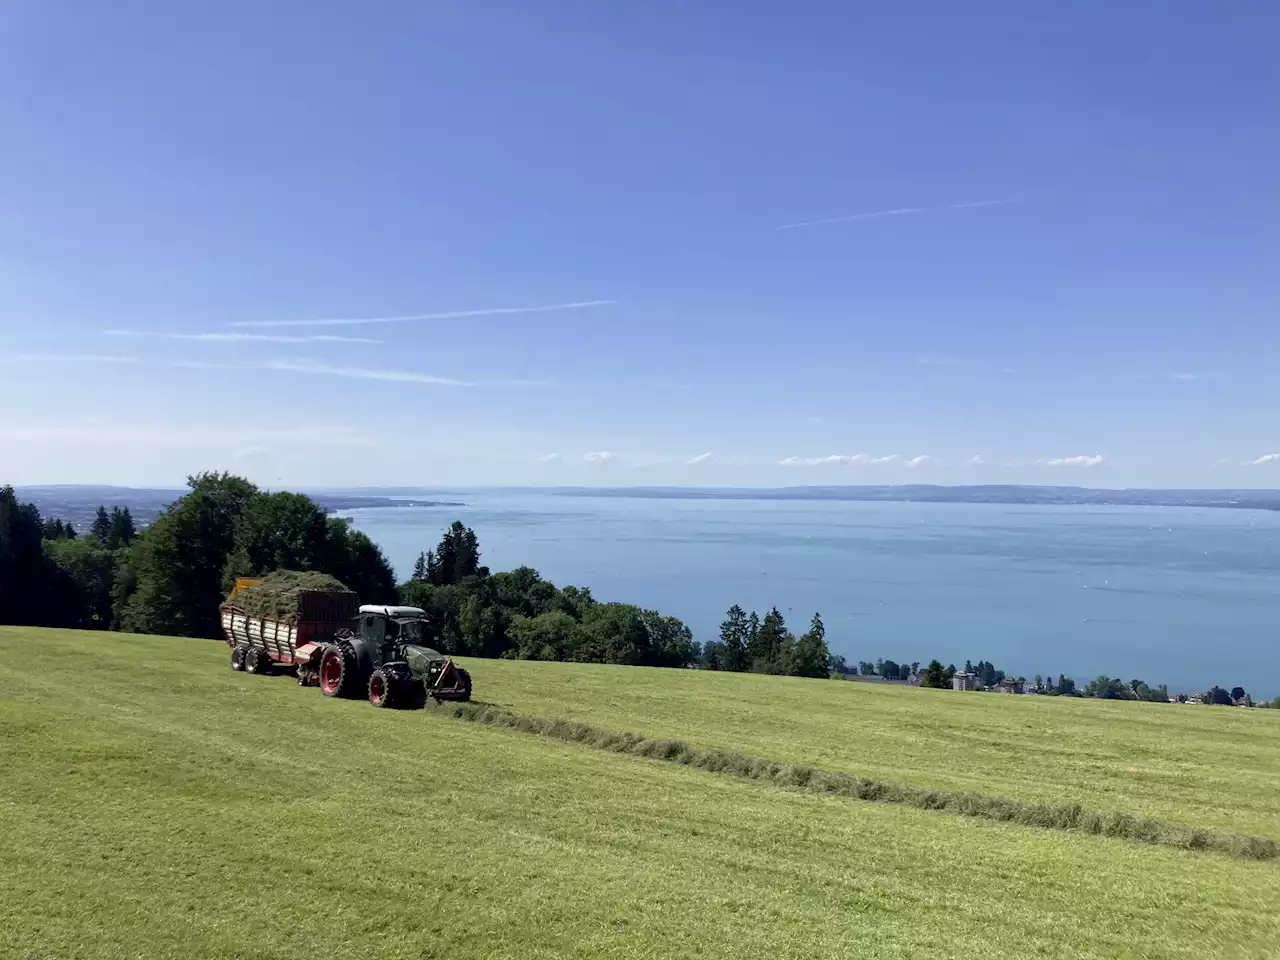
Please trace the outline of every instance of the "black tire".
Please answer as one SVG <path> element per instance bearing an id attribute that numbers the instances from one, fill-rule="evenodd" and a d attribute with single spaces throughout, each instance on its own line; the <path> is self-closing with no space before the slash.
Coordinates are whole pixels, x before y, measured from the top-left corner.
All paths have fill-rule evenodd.
<path id="1" fill-rule="evenodd" d="M 401 674 L 393 670 L 377 669 L 370 676 L 367 687 L 369 701 L 373 706 L 386 709 L 394 709 L 403 706 L 408 698 L 406 678 Z"/>
<path id="2" fill-rule="evenodd" d="M 455 668 L 458 674 L 461 687 L 461 691 L 458 698 L 462 701 L 470 701 L 472 690 L 472 680 L 468 671 L 462 668 Z"/>
<path id="3" fill-rule="evenodd" d="M 234 671 L 243 671 L 245 668 L 245 656 L 248 648 L 241 644 L 234 644 L 231 650 L 231 666 Z"/>
<path id="4" fill-rule="evenodd" d="M 324 696 L 335 697 L 352 698 L 360 695 L 364 686 L 360 681 L 358 661 L 355 651 L 349 643 L 340 640 L 327 646 L 322 654 L 320 664 L 320 687 Z"/>
<path id="5" fill-rule="evenodd" d="M 247 673 L 255 675 L 268 675 L 272 669 L 272 662 L 266 651 L 256 647 L 250 647 L 245 656 L 244 668 Z"/>

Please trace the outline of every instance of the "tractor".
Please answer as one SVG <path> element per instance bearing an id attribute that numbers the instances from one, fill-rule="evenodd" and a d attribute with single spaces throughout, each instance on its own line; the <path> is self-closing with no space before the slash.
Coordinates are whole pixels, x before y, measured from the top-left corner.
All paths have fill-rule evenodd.
<path id="1" fill-rule="evenodd" d="M 425 611 L 416 607 L 361 605 L 357 619 L 358 632 L 346 627 L 337 631 L 329 643 L 310 643 L 297 649 L 298 657 L 306 659 L 298 667 L 298 683 L 303 686 L 318 685 L 325 696 L 355 698 L 366 696 L 375 707 L 386 708 L 420 705 L 430 696 L 440 700 L 470 700 L 472 685 L 471 676 L 449 658 L 424 644 L 430 633 Z"/>

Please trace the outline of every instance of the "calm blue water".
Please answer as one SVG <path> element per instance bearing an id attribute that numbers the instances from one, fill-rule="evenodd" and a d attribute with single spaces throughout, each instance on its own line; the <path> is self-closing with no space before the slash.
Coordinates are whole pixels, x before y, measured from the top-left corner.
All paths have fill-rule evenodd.
<path id="1" fill-rule="evenodd" d="M 1186 508 L 763 501 L 698 501 L 573 497 L 534 493 L 452 491 L 447 498 L 466 501 L 462 508 L 389 508 L 350 512 L 353 522 L 381 545 L 403 578 L 420 550 L 431 549 L 448 523 L 457 518 L 477 530 L 485 563 L 496 571 L 528 563 L 557 584 L 587 585 L 598 599 L 634 602 L 684 619 L 699 640 L 714 639 L 725 611 L 734 602 L 762 611 L 776 604 L 799 633 L 816 609 L 824 615 L 830 648 L 852 660 L 990 660 L 1014 674 L 1135 677 L 1185 690 L 1240 684 L 1256 696 L 1280 693 L 1280 513 Z"/>

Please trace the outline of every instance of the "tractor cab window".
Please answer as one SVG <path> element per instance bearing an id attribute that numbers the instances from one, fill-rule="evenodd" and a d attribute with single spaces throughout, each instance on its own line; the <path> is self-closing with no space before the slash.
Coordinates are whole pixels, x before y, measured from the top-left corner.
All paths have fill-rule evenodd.
<path id="1" fill-rule="evenodd" d="M 385 617 L 371 615 L 363 617 L 362 632 L 363 636 L 374 643 L 382 643 L 386 637 L 387 621 Z"/>
<path id="2" fill-rule="evenodd" d="M 398 627 L 398 634 L 403 643 L 421 643 L 425 638 L 425 625 L 423 621 L 415 618 L 395 621 L 393 626 Z"/>

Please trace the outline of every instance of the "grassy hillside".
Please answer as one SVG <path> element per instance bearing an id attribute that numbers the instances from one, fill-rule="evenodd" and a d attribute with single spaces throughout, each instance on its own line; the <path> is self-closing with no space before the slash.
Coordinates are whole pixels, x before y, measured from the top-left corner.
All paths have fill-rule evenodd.
<path id="1" fill-rule="evenodd" d="M 362 702 L 332 702 L 283 678 L 257 678 L 229 671 L 222 646 L 199 641 L 0 628 L 0 957 L 157 958 L 705 957 L 1227 958 L 1272 956 L 1280 933 L 1280 866 L 812 795 L 462 722 L 429 712 L 382 712 Z M 647 699 L 653 714 L 624 725 L 649 732 L 691 714 L 681 733 L 727 736 L 733 729 L 711 724 L 727 678 L 533 664 L 476 662 L 477 692 L 512 703 L 558 677 L 562 687 L 538 709 L 546 714 L 585 697 L 579 708 L 626 712 Z M 778 714 L 780 698 L 807 715 L 808 734 L 749 748 L 774 755 L 793 742 L 815 752 L 853 721 L 829 721 L 804 704 L 813 686 L 749 678 L 756 685 L 730 718 L 748 736 L 764 737 L 769 722 L 750 719 L 757 708 Z M 920 727 L 918 752 L 949 752 L 942 722 L 936 734 Z M 916 699 L 925 715 L 945 698 Z"/>
<path id="2" fill-rule="evenodd" d="M 988 793 L 1039 802 L 1069 802 L 1243 833 L 1280 837 L 1280 711 L 934 691 L 864 683 L 551 663 L 488 661 L 477 667 L 477 695 L 523 714 L 564 717 L 611 728 L 839 770 L 912 785 Z"/>

